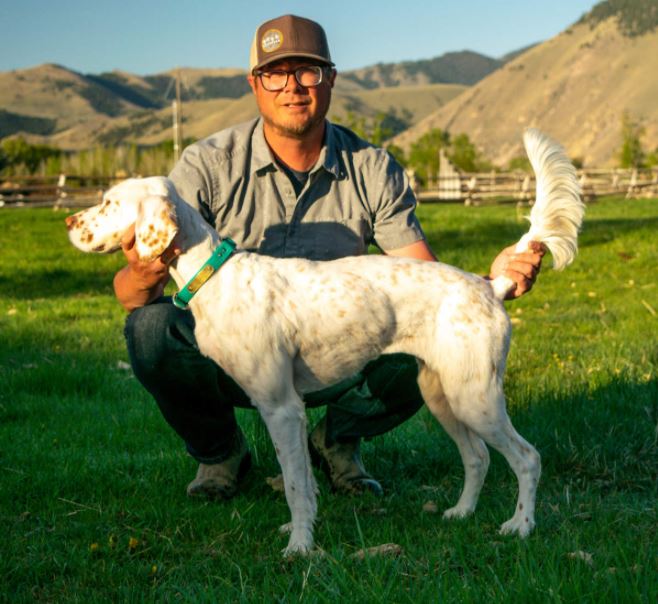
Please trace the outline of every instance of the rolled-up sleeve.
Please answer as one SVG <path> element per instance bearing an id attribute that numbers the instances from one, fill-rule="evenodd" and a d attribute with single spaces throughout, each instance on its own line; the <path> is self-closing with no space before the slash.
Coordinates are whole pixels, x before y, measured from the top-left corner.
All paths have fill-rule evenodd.
<path id="1" fill-rule="evenodd" d="M 411 189 L 405 172 L 395 159 L 382 149 L 374 176 L 377 181 L 375 189 L 379 191 L 378 197 L 372 200 L 373 210 L 373 240 L 382 251 L 394 250 L 426 239 L 415 213 L 416 199 Z"/>

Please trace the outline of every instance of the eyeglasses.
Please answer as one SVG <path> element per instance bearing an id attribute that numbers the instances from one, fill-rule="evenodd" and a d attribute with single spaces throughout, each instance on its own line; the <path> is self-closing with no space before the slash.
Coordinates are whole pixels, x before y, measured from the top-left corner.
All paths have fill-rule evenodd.
<path id="1" fill-rule="evenodd" d="M 261 82 L 266 91 L 278 91 L 282 90 L 287 86 L 289 75 L 293 74 L 298 84 L 303 87 L 313 87 L 317 86 L 322 82 L 324 70 L 323 66 L 304 66 L 291 71 L 278 70 L 270 71 L 258 71 L 254 74 L 260 77 Z"/>

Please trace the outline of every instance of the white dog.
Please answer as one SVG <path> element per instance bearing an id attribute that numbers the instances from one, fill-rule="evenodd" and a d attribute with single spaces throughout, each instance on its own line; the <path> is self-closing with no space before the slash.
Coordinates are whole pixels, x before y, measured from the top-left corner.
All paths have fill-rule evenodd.
<path id="1" fill-rule="evenodd" d="M 385 353 L 401 352 L 416 356 L 420 367 L 418 382 L 428 408 L 458 445 L 464 465 L 465 483 L 457 504 L 444 513 L 444 518 L 463 517 L 473 512 L 490 462 L 486 443 L 504 455 L 517 477 L 520 491 L 513 516 L 500 529 L 524 537 L 533 529 L 536 491 L 540 473 L 540 454 L 516 432 L 506 413 L 503 380 L 511 328 L 502 300 L 515 283 L 503 276 L 490 281 L 441 263 L 380 256 L 351 257 L 327 262 L 272 258 L 239 250 L 218 270 L 200 286 L 194 276 L 222 242 L 218 234 L 177 193 L 172 183 L 164 177 L 127 180 L 105 192 L 103 203 L 66 219 L 71 242 L 82 251 L 107 252 L 118 250 L 123 233 L 135 222 L 136 252 L 145 261 L 153 260 L 165 251 L 176 235 L 182 253 L 170 268 L 178 288 L 198 290 L 188 304 L 196 321 L 195 335 L 200 349 L 235 379 L 261 413 L 273 441 L 282 472 L 292 522 L 283 527 L 291 532 L 284 554 L 307 553 L 313 548 L 313 526 L 316 515 L 316 487 L 309 457 L 303 393 L 324 388 L 358 372 L 369 361 Z M 570 264 L 577 250 L 577 236 L 584 210 L 575 171 L 561 147 L 534 129 L 525 133 L 525 146 L 537 177 L 537 198 L 530 215 L 531 228 L 518 244 L 517 251 L 525 250 L 529 241 L 544 242 L 551 252 L 556 270 Z"/>

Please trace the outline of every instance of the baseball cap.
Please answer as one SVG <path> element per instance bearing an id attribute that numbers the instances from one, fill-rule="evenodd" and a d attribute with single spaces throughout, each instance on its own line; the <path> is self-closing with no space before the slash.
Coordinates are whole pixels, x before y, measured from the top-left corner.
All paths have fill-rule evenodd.
<path id="1" fill-rule="evenodd" d="M 311 20 L 293 15 L 286 15 L 264 22 L 256 31 L 251 46 L 249 68 L 251 72 L 277 60 L 293 57 L 302 57 L 314 59 L 333 67 L 325 32 L 319 24 Z"/>

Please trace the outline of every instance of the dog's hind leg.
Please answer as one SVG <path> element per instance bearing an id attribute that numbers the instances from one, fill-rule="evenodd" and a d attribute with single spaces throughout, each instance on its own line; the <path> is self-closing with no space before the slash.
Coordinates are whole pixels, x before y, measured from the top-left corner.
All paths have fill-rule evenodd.
<path id="1" fill-rule="evenodd" d="M 465 474 L 463 490 L 457 504 L 444 512 L 443 518 L 461 518 L 473 513 L 476 507 L 479 495 L 485 479 L 489 465 L 489 453 L 487 447 L 480 437 L 455 417 L 443 392 L 439 376 L 425 365 L 420 363 L 418 383 L 425 402 L 431 412 L 456 444 L 461 455 Z"/>
<path id="2" fill-rule="evenodd" d="M 513 517 L 501 526 L 501 534 L 516 533 L 522 537 L 527 536 L 535 526 L 534 517 L 536 494 L 541 468 L 540 456 L 536 450 L 516 432 L 506 412 L 505 401 L 500 378 L 494 375 L 485 385 L 477 380 L 464 384 L 460 394 L 448 396 L 448 401 L 454 415 L 482 438 L 488 444 L 500 452 L 509 463 L 517 478 L 519 486 L 518 500 Z"/>

